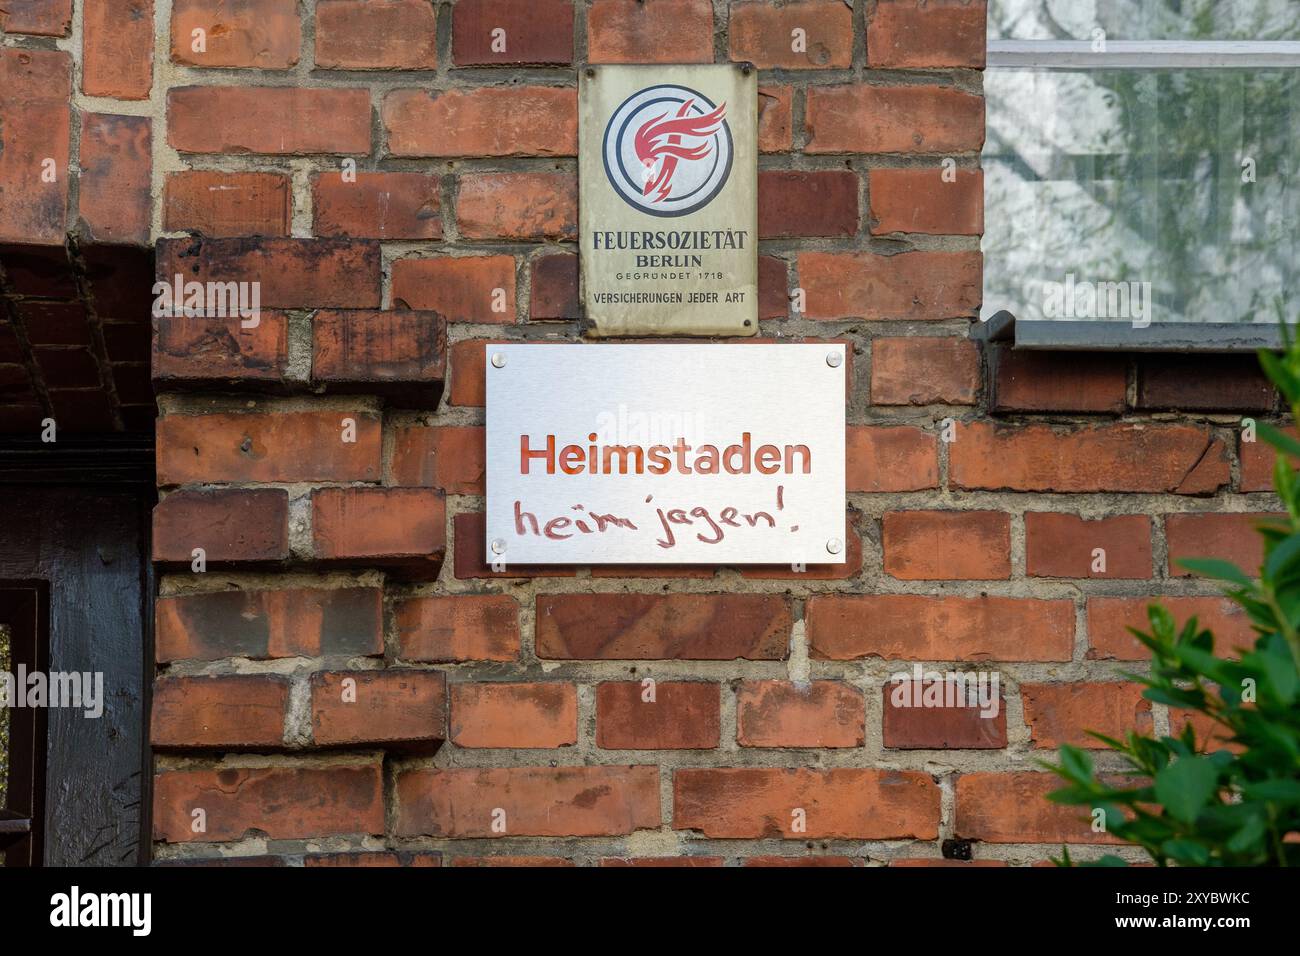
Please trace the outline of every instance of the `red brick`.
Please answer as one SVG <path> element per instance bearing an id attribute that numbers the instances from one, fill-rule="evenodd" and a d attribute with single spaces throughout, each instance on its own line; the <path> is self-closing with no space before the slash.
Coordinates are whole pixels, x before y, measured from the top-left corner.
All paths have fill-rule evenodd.
<path id="1" fill-rule="evenodd" d="M 232 173 L 196 170 L 168 174 L 165 187 L 163 228 L 167 231 L 190 231 L 213 237 L 248 236 L 252 235 L 285 236 L 289 232 L 290 212 L 289 178 L 283 174 L 259 172 L 240 172 Z"/>
<path id="2" fill-rule="evenodd" d="M 517 603 L 510 596 L 459 594 L 454 595 L 426 595 L 403 599 L 394 605 L 394 619 L 397 630 L 399 659 L 418 662 L 511 661 L 519 659 L 520 637 Z"/>
<path id="3" fill-rule="evenodd" d="M 847 470 L 846 479 L 848 492 L 884 492 L 915 491 L 936 488 L 938 484 L 938 437 L 913 426 L 852 426 L 847 427 L 846 440 Z"/>
<path id="4" fill-rule="evenodd" d="M 1114 837 L 1092 831 L 1091 818 L 1086 808 L 1052 803 L 1046 799 L 1048 793 L 1063 788 L 1066 782 L 1051 772 L 979 773 L 961 774 L 956 780 L 956 834 L 961 838 L 974 839 L 992 843 L 1096 843 L 1117 842 Z"/>
<path id="5" fill-rule="evenodd" d="M 1090 597 L 1087 602 L 1087 624 L 1090 646 L 1086 656 L 1091 659 L 1149 660 L 1151 655 L 1148 649 L 1129 633 L 1128 628 L 1133 628 L 1149 633 L 1151 629 L 1147 611 L 1149 605 L 1162 604 L 1173 614 L 1180 630 L 1185 623 L 1193 617 L 1197 618 L 1199 627 L 1212 630 L 1218 651 L 1252 644 L 1256 637 L 1245 611 L 1227 598 L 1158 596 L 1154 597 Z"/>
<path id="6" fill-rule="evenodd" d="M 870 395 L 872 405 L 920 405 L 937 404 L 972 405 L 976 402 L 980 378 L 980 358 L 976 343 L 961 337 L 900 337 L 873 339 L 871 345 L 872 369 Z"/>
<path id="7" fill-rule="evenodd" d="M 377 394 L 405 407 L 436 408 L 441 397 L 446 365 L 446 326 L 438 314 L 426 312 L 319 311 L 313 318 L 312 381 L 333 392 Z"/>
<path id="8" fill-rule="evenodd" d="M 468 857 L 463 856 L 453 858 L 450 865 L 456 867 L 569 867 L 575 866 L 572 860 L 555 857 L 504 855 L 490 855 L 492 856 Z"/>
<path id="9" fill-rule="evenodd" d="M 152 80 L 154 13 L 152 0 L 86 0 L 83 11 L 82 40 L 82 91 L 85 95 L 130 100 L 148 99 Z"/>
<path id="10" fill-rule="evenodd" d="M 434 852 L 402 851 L 359 851 L 344 853 L 312 854 L 305 855 L 303 859 L 303 867 L 441 867 L 441 854 Z"/>
<path id="11" fill-rule="evenodd" d="M 423 259 L 399 259 L 392 264 L 392 299 L 395 307 L 437 311 L 451 322 L 468 322 L 484 324 L 514 324 L 517 320 L 514 257 L 509 255 L 447 256 Z"/>
<path id="12" fill-rule="evenodd" d="M 892 676 L 882 689 L 884 747 L 892 749 L 1000 749 L 1007 746 L 1006 715 L 1005 701 L 999 692 L 995 714 L 986 717 L 983 707 L 965 704 L 971 700 L 969 684 L 963 702 L 957 685 L 948 682 L 940 683 L 932 674 L 924 673 L 922 682 L 909 678 L 895 681 Z M 925 694 L 940 691 L 946 695 L 941 706 L 927 704 Z M 947 694 L 959 702 L 949 707 Z"/>
<path id="13" fill-rule="evenodd" d="M 743 682 L 737 692 L 737 741 L 743 747 L 785 747 L 852 748 L 862 746 L 865 740 L 865 707 L 863 695 L 856 687 L 837 681 L 817 681 L 801 684 L 777 680 Z"/>
<path id="14" fill-rule="evenodd" d="M 1020 687 L 1026 723 L 1030 729 L 1032 745 L 1036 748 L 1055 748 L 1065 744 L 1092 749 L 1102 749 L 1106 745 L 1084 732 L 1093 731 L 1121 739 L 1131 732 L 1149 735 L 1152 729 L 1151 703 L 1142 697 L 1143 685 L 1131 682 L 1079 682 L 1056 684 L 1038 684 L 1022 683 Z"/>
<path id="15" fill-rule="evenodd" d="M 70 172 L 71 102 L 71 57 L 67 52 L 6 47 L 0 49 L 0 88 L 4 89 L 3 121 L 0 125 L 0 241 L 62 245 L 66 227 Z M 46 160 L 53 160 L 54 182 L 46 181 Z M 57 253 L 62 273 L 68 270 L 61 248 Z M 13 271 L 14 263 L 7 256 L 6 269 Z"/>
<path id="16" fill-rule="evenodd" d="M 839 0 L 795 0 L 778 7 L 765 2 L 736 2 L 732 4 L 728 26 L 730 59 L 734 61 L 749 61 L 761 69 L 842 69 L 852 66 L 853 30 L 853 9 Z M 802 30 L 800 50 L 795 50 L 794 30 Z"/>
<path id="17" fill-rule="evenodd" d="M 1184 559 L 1211 558 L 1230 561 L 1252 576 L 1258 575 L 1264 556 L 1263 539 L 1256 529 L 1261 524 L 1280 525 L 1284 516 L 1265 513 L 1204 514 L 1170 514 L 1164 516 L 1168 553 L 1168 575 L 1173 576 L 1189 576 L 1193 573 L 1183 568 L 1178 562 Z"/>
<path id="18" fill-rule="evenodd" d="M 1074 643 L 1074 610 L 1072 601 L 992 597 L 932 596 L 908 594 L 826 595 L 809 597 L 805 609 L 806 632 L 815 658 L 847 661 L 872 656 L 888 659 L 918 661 L 1070 661 Z"/>
<path id="19" fill-rule="evenodd" d="M 947 176 L 944 168 L 937 165 L 926 169 L 871 169 L 868 174 L 871 228 L 872 235 L 896 233 L 979 235 L 983 233 L 983 175 L 981 170 L 960 169 Z"/>
<path id="20" fill-rule="evenodd" d="M 462 0 L 452 8 L 452 56 L 457 66 L 522 65 L 567 65 L 573 61 L 574 14 L 572 0 Z M 494 50 L 498 38 L 504 40 L 504 50 Z M 505 31 L 502 38 L 496 31 Z"/>
<path id="21" fill-rule="evenodd" d="M 547 768 L 520 767 L 410 770 L 398 774 L 396 783 L 397 811 L 395 830 L 397 836 L 429 835 L 452 838 L 535 836 L 615 836 L 660 826 L 659 772 L 657 767 L 590 766 Z M 494 819 L 504 826 L 494 830 Z"/>
<path id="22" fill-rule="evenodd" d="M 443 91 L 394 90 L 383 99 L 382 120 L 387 133 L 389 152 L 395 156 L 483 157 L 490 156 L 573 156 L 577 149 L 577 111 L 576 90 L 572 88 L 529 86 L 512 86 Z"/>
<path id="23" fill-rule="evenodd" d="M 171 18 L 171 58 L 173 62 L 202 67 L 242 67 L 275 70 L 287 69 L 298 62 L 301 43 L 301 29 L 295 0 L 174 0 Z M 194 30 L 203 30 L 204 52 L 195 51 Z"/>
<path id="24" fill-rule="evenodd" d="M 965 868 L 1004 867 L 1009 865 L 1006 861 L 998 860 L 961 860 L 938 858 L 912 858 L 910 859 L 896 859 L 889 861 L 888 866 L 892 868 L 911 868 L 922 867 L 958 869 Z"/>
<path id="25" fill-rule="evenodd" d="M 789 317 L 790 299 L 787 263 L 784 259 L 773 256 L 760 256 L 758 260 L 758 311 L 760 320 L 773 319 L 785 319 Z M 848 383 L 850 390 L 853 384 L 849 379 Z"/>
<path id="26" fill-rule="evenodd" d="M 609 594 L 539 594 L 536 599 L 536 641 L 538 657 L 556 659 L 618 659 L 779 660 L 785 656 L 792 622 L 789 601 L 778 595 L 748 594 L 653 594 L 613 593 Z"/>
<path id="27" fill-rule="evenodd" d="M 145 244 L 149 238 L 152 212 L 151 187 L 151 120 L 146 117 L 83 113 L 80 146 L 79 218 L 86 239 L 104 242 Z"/>
<path id="28" fill-rule="evenodd" d="M 10 34 L 17 34 L 62 37 L 68 34 L 72 17 L 72 0 L 8 0 L 4 10 L 0 12 L 0 30 Z"/>
<path id="29" fill-rule="evenodd" d="M 601 859 L 599 865 L 603 867 L 668 868 L 710 868 L 723 866 L 725 861 L 720 857 L 686 856 L 669 857 L 613 858 L 607 857 Z"/>
<path id="30" fill-rule="evenodd" d="M 474 748 L 550 749 L 577 744 L 577 687 L 571 683 L 549 682 L 525 683 L 475 683 L 461 682 L 451 686 L 451 740 L 459 747 Z"/>
<path id="31" fill-rule="evenodd" d="M 710 0 L 657 0 L 653 3 L 644 3 L 637 0 L 594 0 L 587 12 L 588 63 L 713 63 L 713 12 Z"/>
<path id="32" fill-rule="evenodd" d="M 789 86 L 760 86 L 758 90 L 758 145 L 760 153 L 774 153 L 787 152 L 792 149 L 793 113 L 793 88 Z"/>
<path id="33" fill-rule="evenodd" d="M 799 283 L 806 295 L 805 316 L 812 319 L 927 320 L 972 316 L 979 307 L 982 295 L 982 261 L 979 252 L 910 252 L 885 256 L 867 252 L 838 253 L 805 252 L 798 255 Z"/>
<path id="34" fill-rule="evenodd" d="M 653 681 L 653 700 L 647 699 L 650 689 L 638 681 L 602 682 L 597 686 L 596 709 L 596 743 L 599 748 L 617 750 L 689 749 L 714 749 L 720 743 L 720 697 L 718 684 L 688 681 Z"/>
<path id="35" fill-rule="evenodd" d="M 237 841 L 256 829 L 267 839 L 315 839 L 336 835 L 381 835 L 385 832 L 382 769 L 378 759 L 361 763 L 315 767 L 283 767 L 199 769 L 162 771 L 154 779 L 153 838 L 167 843 Z M 207 827 L 204 832 L 194 832 L 192 810 L 203 809 Z"/>
<path id="36" fill-rule="evenodd" d="M 165 678 L 155 682 L 153 690 L 150 743 L 155 749 L 186 748 L 257 749 L 282 747 L 284 743 L 284 722 L 289 700 L 289 681 L 284 677 L 269 675 Z"/>
<path id="37" fill-rule="evenodd" d="M 1170 735 L 1180 738 L 1186 728 L 1190 725 L 1194 733 L 1197 749 L 1206 752 L 1211 752 L 1224 749 L 1236 754 L 1243 754 L 1246 748 L 1233 740 L 1234 734 L 1232 729 L 1212 717 L 1196 712 L 1170 707 L 1169 714 Z M 1289 836 L 1283 839 L 1288 842 L 1295 839 Z"/>
<path id="38" fill-rule="evenodd" d="M 982 511 L 913 511 L 884 513 L 882 521 L 882 542 L 885 572 L 893 577 L 906 580 L 969 580 L 1008 579 L 1010 575 L 1010 519 L 1006 513 Z"/>
<path id="39" fill-rule="evenodd" d="M 764 768 L 742 769 L 677 769 L 673 779 L 674 828 L 696 830 L 707 838 L 874 839 L 935 839 L 938 832 L 940 797 L 938 785 L 925 773 L 858 769 Z M 806 829 L 793 830 L 795 819 L 805 820 Z"/>
<path id="40" fill-rule="evenodd" d="M 867 22 L 867 58 L 869 66 L 875 68 L 928 68 L 959 67 L 982 68 L 985 63 L 985 30 L 986 7 L 984 0 L 879 0 Z"/>
<path id="41" fill-rule="evenodd" d="M 468 239 L 577 239 L 577 182 L 573 175 L 566 173 L 483 173 L 460 176 L 456 204 L 458 229 L 462 237 Z"/>
<path id="42" fill-rule="evenodd" d="M 84 307 L 80 302 L 64 303 L 44 302 L 40 300 L 21 300 L 14 303 L 19 318 L 26 331 L 28 341 L 32 346 L 51 345 L 68 345 L 86 348 L 91 347 L 90 330 Z M 16 351 L 6 359 L 15 363 L 23 363 L 23 357 L 21 351 Z M 13 347 L 17 349 L 16 338 Z"/>
<path id="43" fill-rule="evenodd" d="M 784 856 L 758 856 L 746 858 L 742 865 L 746 867 L 852 867 L 857 865 L 851 857 L 823 855 L 817 856 L 788 857 Z"/>
<path id="44" fill-rule="evenodd" d="M 1184 494 L 1211 494 L 1230 480 L 1227 447 L 1206 428 L 1189 425 L 1111 424 L 1066 429 L 1045 425 L 1014 427 L 984 422 L 958 423 L 950 450 L 950 483 L 953 488 L 1074 493 L 1101 492 L 1170 492 Z"/>
<path id="45" fill-rule="evenodd" d="M 440 488 L 450 494 L 466 494 L 483 495 L 485 491 L 485 436 L 483 426 L 435 426 L 413 425 L 397 429 L 395 436 L 392 461 L 393 481 L 396 485 Z"/>
<path id="46" fill-rule="evenodd" d="M 1228 411 L 1271 411 L 1277 402 L 1277 392 L 1263 371 L 1255 355 L 1142 355 L 1137 360 L 1137 408 L 1219 412 Z"/>
<path id="47" fill-rule="evenodd" d="M 315 235 L 383 239 L 437 239 L 442 237 L 440 178 L 435 175 L 411 172 L 361 172 L 346 181 L 341 172 L 317 173 L 313 178 L 312 188 Z"/>
<path id="48" fill-rule="evenodd" d="M 227 414 L 169 415 L 159 420 L 157 431 L 157 473 L 159 486 L 234 482 L 377 481 L 382 475 L 382 421 L 374 412 L 340 410 Z M 346 420 L 352 421 L 355 441 L 344 442 Z"/>
<path id="49" fill-rule="evenodd" d="M 1246 441 L 1244 433 L 1238 443 L 1241 466 L 1240 490 L 1244 492 L 1261 491 L 1273 491 L 1273 472 L 1278 451 L 1256 434 L 1254 441 Z M 1273 427 L 1277 428 L 1294 439 L 1300 437 L 1295 427 L 1282 428 L 1279 423 L 1273 423 Z M 1290 457 L 1292 468 L 1300 467 L 1300 463 L 1294 457 Z"/>
<path id="50" fill-rule="evenodd" d="M 501 570 L 494 570 L 486 557 L 486 515 L 480 512 L 463 512 L 454 516 L 454 574 L 457 579 L 502 579 L 539 577 L 574 577 L 578 571 L 573 566 L 548 565 L 525 565 L 509 563 Z"/>
<path id="51" fill-rule="evenodd" d="M 258 489 L 254 490 L 178 491 L 167 496 L 154 508 L 152 531 L 154 561 L 171 565 L 191 565 L 195 548 L 203 548 L 208 566 L 229 562 L 260 562 L 281 561 L 289 557 L 288 536 L 288 494 L 281 489 Z"/>
<path id="52" fill-rule="evenodd" d="M 1119 413 L 1124 410 L 1127 398 L 1127 358 L 1123 355 L 1104 353 L 1065 352 L 1061 353 L 1018 350 L 995 345 L 990 351 L 991 405 L 993 412 L 1052 412 Z"/>
<path id="53" fill-rule="evenodd" d="M 984 98 L 949 87 L 926 85 L 895 87 L 849 85 L 808 87 L 806 117 L 807 153 L 943 154 L 979 152 L 984 140 Z"/>
<path id="54" fill-rule="evenodd" d="M 98 361 L 87 349 L 37 348 L 33 352 L 48 387 L 72 389 L 79 388 L 93 388 L 99 385 L 100 381 Z"/>
<path id="55" fill-rule="evenodd" d="M 433 489 L 348 487 L 315 489 L 311 496 L 315 553 L 317 560 L 375 563 L 399 568 L 420 579 L 436 577 L 445 551 L 445 502 L 442 492 Z"/>
<path id="56" fill-rule="evenodd" d="M 570 254 L 549 254 L 533 258 L 530 263 L 530 300 L 528 317 L 530 321 L 575 319 L 582 317 L 584 309 L 579 293 L 579 269 L 578 256 Z"/>
<path id="57" fill-rule="evenodd" d="M 863 565 L 863 549 L 861 537 L 854 526 L 861 513 L 850 509 L 847 514 L 844 541 L 846 545 L 844 562 L 836 564 L 805 562 L 800 570 L 795 569 L 792 562 L 775 565 L 763 565 L 759 564 L 743 566 L 739 569 L 742 577 L 750 579 L 812 581 L 823 580 L 846 580 L 856 578 L 861 572 Z M 699 576 L 712 577 L 714 572 L 711 566 L 703 566 Z M 609 569 L 615 574 L 622 575 L 625 566 L 616 566 Z M 598 574 L 593 568 L 593 577 Z"/>
<path id="58" fill-rule="evenodd" d="M 316 30 L 315 63 L 317 69 L 408 69 L 433 70 L 437 68 L 435 21 L 434 6 L 422 0 L 320 0 L 316 8 Z"/>
<path id="59" fill-rule="evenodd" d="M 1118 515 L 1092 520 L 1069 514 L 1028 512 L 1024 515 L 1026 543 L 1026 573 L 1031 576 L 1077 578 L 1111 578 L 1146 579 L 1152 576 L 1152 561 L 1150 519 L 1143 515 Z M 1105 571 L 1094 571 L 1094 550 L 1101 548 L 1104 552 Z"/>
<path id="60" fill-rule="evenodd" d="M 323 154 L 368 154 L 371 147 L 371 113 L 369 92 L 364 89 L 285 87 L 213 86 L 176 87 L 167 91 L 168 143 L 181 153 L 254 153 L 280 155 Z"/>
<path id="61" fill-rule="evenodd" d="M 490 341 L 485 339 L 468 339 L 453 343 L 450 348 L 452 375 L 449 404 L 455 406 L 483 406 L 485 402 L 485 391 L 486 345 Z"/>
<path id="62" fill-rule="evenodd" d="M 851 237 L 857 233 L 859 220 L 858 175 L 850 170 L 801 171 L 763 170 L 758 173 L 758 221 L 760 238 L 766 239 L 805 236 L 834 236 Z"/>
<path id="63" fill-rule="evenodd" d="M 282 313 L 263 311 L 258 326 L 250 329 L 242 328 L 240 317 L 161 317 L 154 319 L 155 334 L 153 338 L 152 375 L 160 390 L 172 385 L 225 385 L 236 382 L 247 388 L 276 386 L 282 382 L 287 369 L 287 317 Z"/>
<path id="64" fill-rule="evenodd" d="M 218 239 L 160 239 L 157 244 L 158 274 L 161 281 L 174 282 L 174 276 L 181 273 L 186 281 L 237 281 L 260 282 L 260 307 L 273 309 L 328 308 L 374 309 L 380 306 L 381 263 L 378 242 L 356 240 L 308 239 L 251 237 Z"/>
<path id="65" fill-rule="evenodd" d="M 215 660 L 230 657 L 258 659 L 334 656 L 374 656 L 383 654 L 382 593 L 378 588 L 350 588 L 327 590 L 300 589 L 202 592 L 159 597 L 155 606 L 155 656 L 159 664 L 176 660 Z"/>
<path id="66" fill-rule="evenodd" d="M 311 717 L 314 743 L 321 747 L 379 745 L 391 750 L 426 752 L 434 750 L 447 736 L 447 693 L 445 675 L 437 672 L 406 669 L 322 672 L 313 674 L 311 680 Z"/>

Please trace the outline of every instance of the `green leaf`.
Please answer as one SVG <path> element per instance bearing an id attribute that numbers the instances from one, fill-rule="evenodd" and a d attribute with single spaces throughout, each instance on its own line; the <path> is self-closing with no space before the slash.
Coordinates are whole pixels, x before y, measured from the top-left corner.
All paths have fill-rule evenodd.
<path id="1" fill-rule="evenodd" d="M 1257 435 L 1270 445 L 1296 457 L 1300 457 L 1300 441 L 1293 437 L 1265 423 L 1257 423 Z"/>
<path id="2" fill-rule="evenodd" d="M 1217 790 L 1218 773 L 1213 763 L 1204 757 L 1182 758 L 1161 770 L 1155 775 L 1155 795 L 1171 816 L 1184 823 L 1193 823 L 1201 810 Z"/>
<path id="3" fill-rule="evenodd" d="M 1254 586 L 1254 582 L 1247 574 L 1232 563 L 1221 559 L 1181 559 L 1177 563 L 1187 569 L 1211 578 L 1222 580 L 1249 588 Z"/>

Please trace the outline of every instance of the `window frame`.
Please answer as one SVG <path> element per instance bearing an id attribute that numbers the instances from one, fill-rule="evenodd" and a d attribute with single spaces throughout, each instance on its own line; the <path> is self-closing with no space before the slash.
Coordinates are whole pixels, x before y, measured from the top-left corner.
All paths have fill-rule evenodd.
<path id="1" fill-rule="evenodd" d="M 43 707 L 10 707 L 8 779 L 6 803 L 0 810 L 0 848 L 4 853 L 4 867 L 29 867 L 42 865 L 44 848 L 45 802 L 48 727 L 47 710 Z M 15 675 L 21 665 L 27 673 L 48 671 L 49 588 L 46 581 L 0 580 L 0 620 L 10 627 L 10 661 Z"/>

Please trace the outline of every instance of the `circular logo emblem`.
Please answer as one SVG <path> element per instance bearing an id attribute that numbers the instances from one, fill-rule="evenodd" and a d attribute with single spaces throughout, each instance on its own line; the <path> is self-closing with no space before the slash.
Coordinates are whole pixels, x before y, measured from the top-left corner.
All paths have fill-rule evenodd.
<path id="1" fill-rule="evenodd" d="M 719 192 L 728 180 L 733 158 L 732 136 L 725 117 L 726 103 L 716 104 L 696 91 L 678 85 L 666 84 L 648 87 L 627 98 L 612 115 L 603 137 L 603 159 L 606 176 L 617 193 L 631 206 L 652 216 L 671 217 L 686 215 L 705 207 Z"/>

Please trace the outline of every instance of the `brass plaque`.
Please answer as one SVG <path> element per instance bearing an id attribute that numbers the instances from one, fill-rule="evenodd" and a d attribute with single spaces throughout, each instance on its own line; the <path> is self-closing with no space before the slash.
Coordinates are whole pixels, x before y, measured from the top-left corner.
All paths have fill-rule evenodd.
<path id="1" fill-rule="evenodd" d="M 740 64 L 715 65 L 597 66 L 582 72 L 579 89 L 580 249 L 585 308 L 592 332 L 598 336 L 695 335 L 754 335 L 757 330 L 757 72 Z"/>

